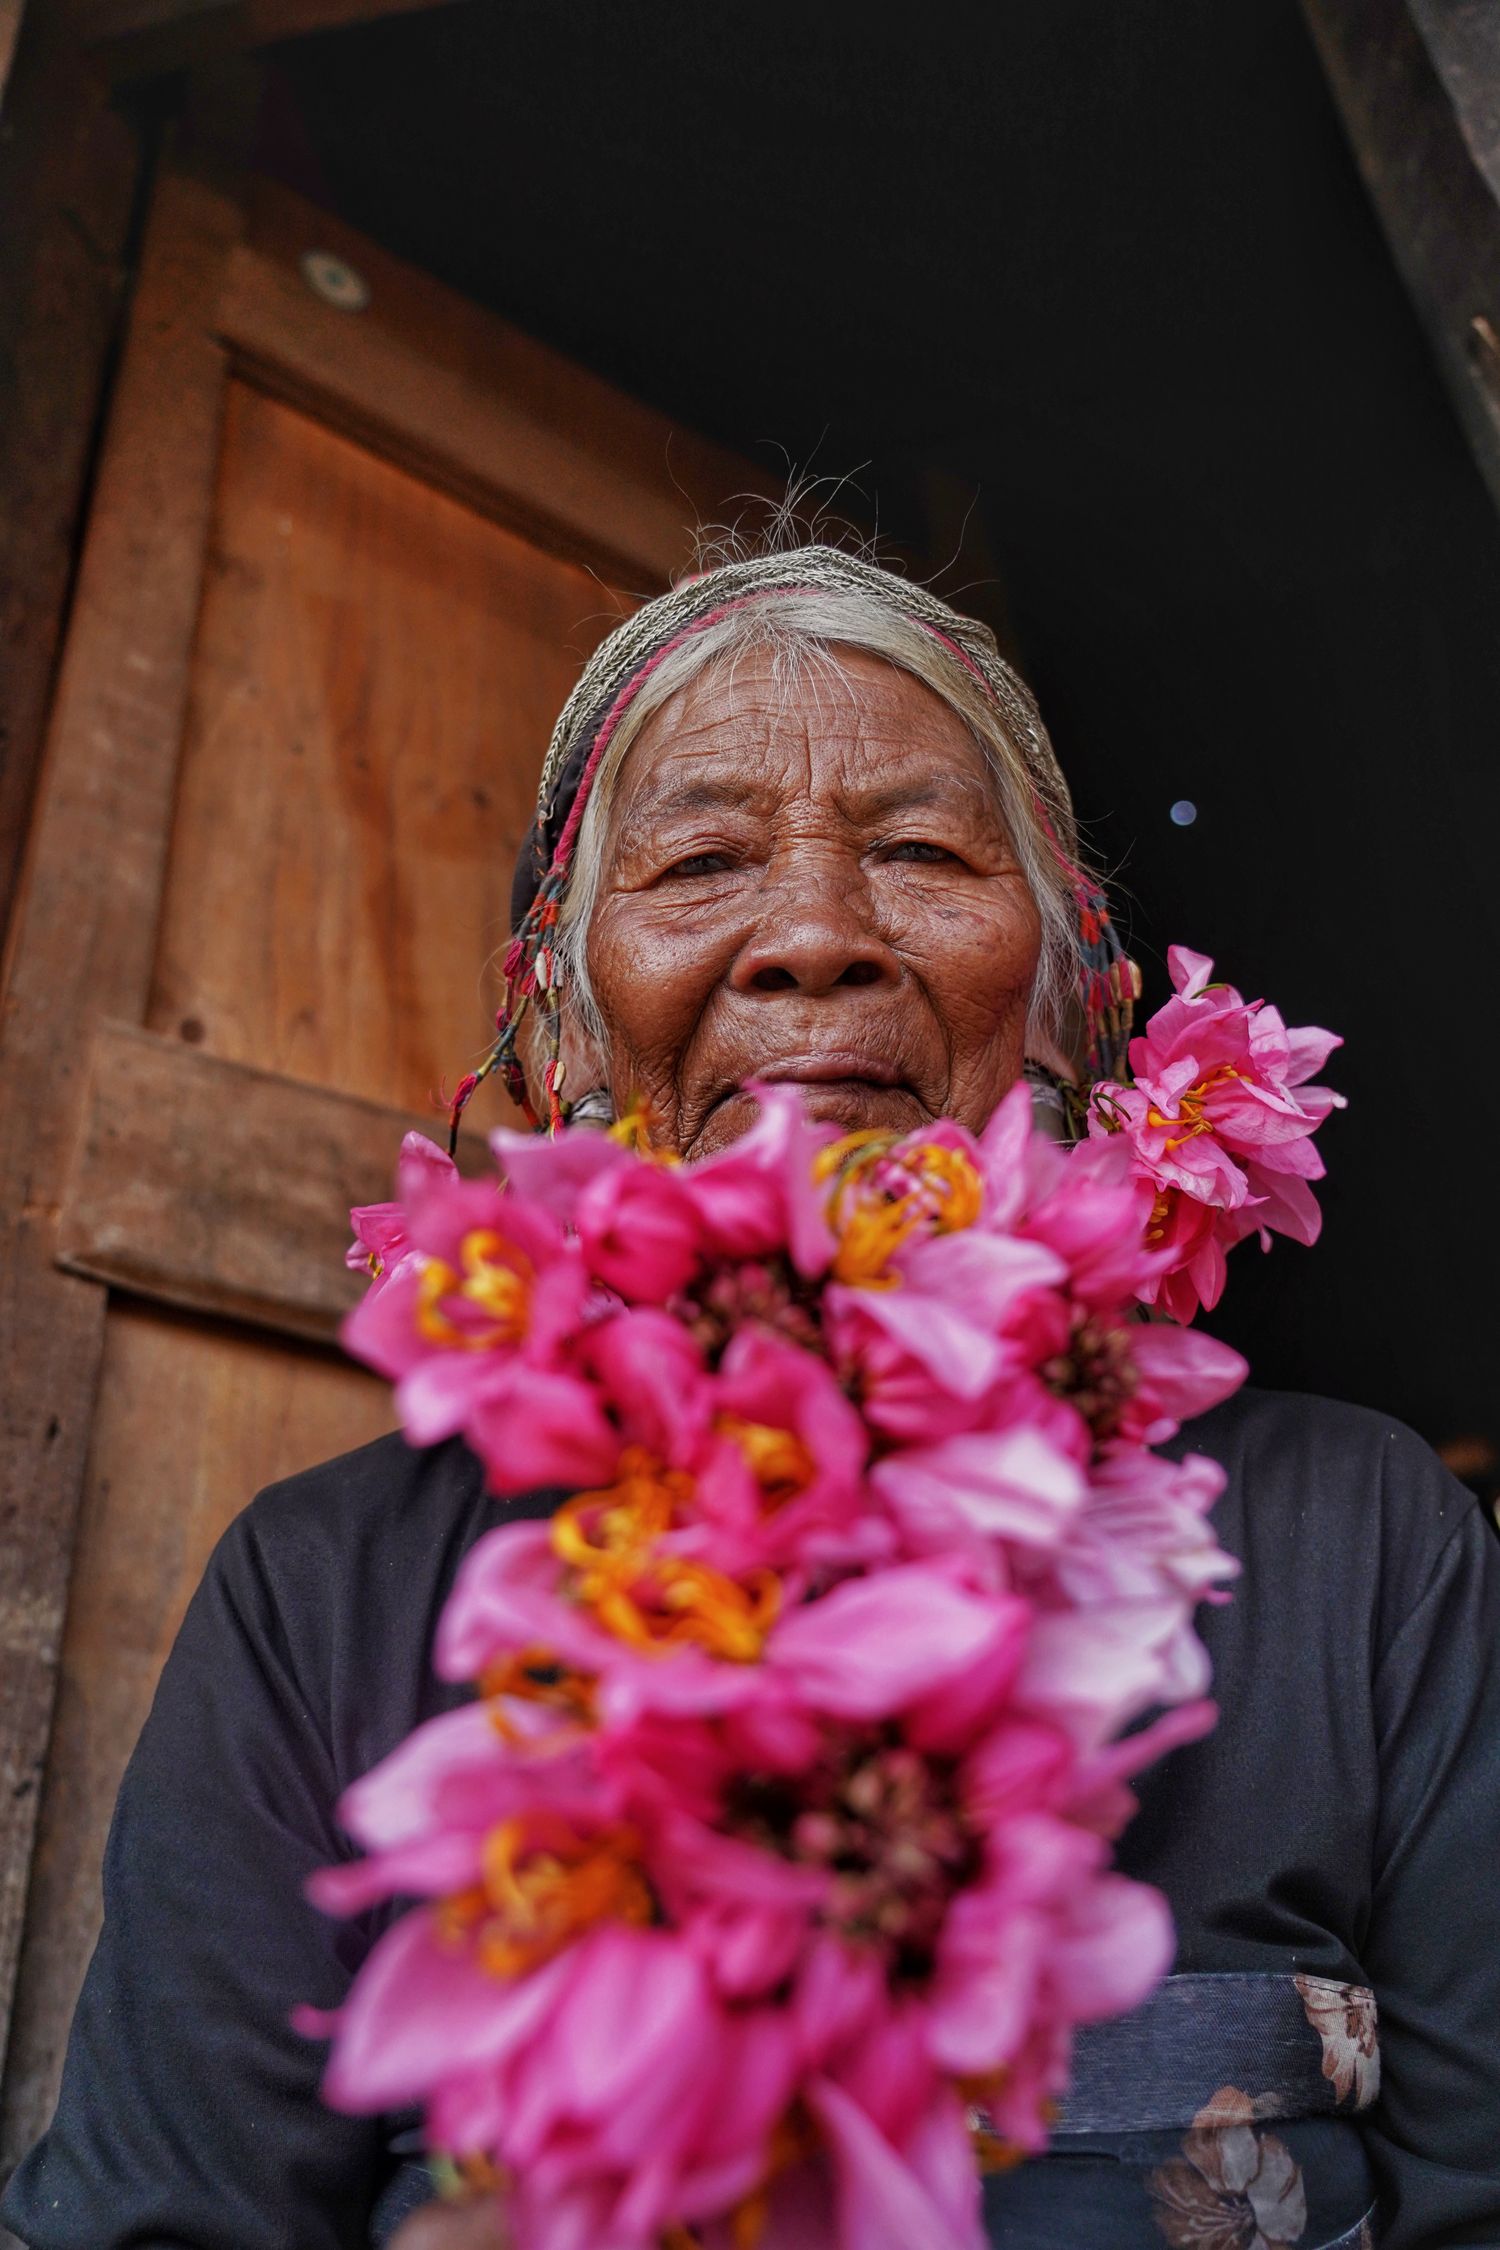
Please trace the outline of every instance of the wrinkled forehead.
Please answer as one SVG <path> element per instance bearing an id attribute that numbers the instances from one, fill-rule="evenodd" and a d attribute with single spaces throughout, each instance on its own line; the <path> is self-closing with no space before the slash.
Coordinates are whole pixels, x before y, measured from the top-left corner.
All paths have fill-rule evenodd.
<path id="1" fill-rule="evenodd" d="M 761 805 L 795 796 L 849 800 L 870 796 L 915 803 L 947 799 L 994 806 L 994 779 L 985 753 L 962 717 L 932 688 L 896 664 L 863 650 L 844 647 L 786 649 L 756 646 L 713 661 L 644 721 L 621 766 L 616 801 L 617 818 L 637 818 L 649 811 L 708 809 L 730 799 Z"/>

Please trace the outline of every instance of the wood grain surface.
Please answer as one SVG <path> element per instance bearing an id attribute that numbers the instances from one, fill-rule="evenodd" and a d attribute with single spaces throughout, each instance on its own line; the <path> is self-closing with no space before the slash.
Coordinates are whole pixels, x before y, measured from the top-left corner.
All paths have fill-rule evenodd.
<path id="1" fill-rule="evenodd" d="M 54 2105 L 69 2021 L 100 1920 L 99 1863 L 119 1777 L 146 1714 L 159 1670 L 214 1542 L 234 1515 L 264 1485 L 378 1436 L 391 1426 L 389 1388 L 331 1353 L 118 1301 L 110 1313 L 97 1419 L 89 1454 L 58 1696 L 0 2130 L 0 2172 L 12 2165 L 44 2128 Z"/>
<path id="2" fill-rule="evenodd" d="M 364 1283 L 344 1266 L 349 1206 L 389 1198 L 395 1151 L 409 1128 L 444 1139 L 443 1123 L 221 1060 L 191 1046 L 127 1026 L 107 1025 L 97 1035 L 77 1159 L 66 1190 L 58 1229 L 58 1258 L 68 1268 L 160 1302 L 329 1344 Z M 488 1159 L 479 1136 L 465 1136 L 465 1170 L 482 1172 Z"/>
<path id="3" fill-rule="evenodd" d="M 9 1222 L 0 1241 L 0 1332 L 7 1342 L 0 1433 L 0 2014 L 12 1989 L 80 1487 L 104 1327 L 105 1291 L 54 1266 L 54 1234 L 94 1024 L 106 1016 L 140 1016 L 149 986 L 156 913 L 218 445 L 223 360 L 207 319 L 220 257 L 237 225 L 237 209 L 211 178 L 177 170 L 160 187 L 80 570 L 72 630 L 59 684 L 0 1031 L 0 1201 Z"/>
<path id="4" fill-rule="evenodd" d="M 552 721 L 585 656 L 620 611 L 595 580 L 295 410 L 236 381 L 229 388 L 219 485 L 148 1024 L 218 1055 L 432 1116 L 433 1093 L 466 1069 L 488 1040 L 496 989 L 484 966 L 507 939 L 509 883 Z M 503 1114 L 497 1092 L 486 1121 Z"/>

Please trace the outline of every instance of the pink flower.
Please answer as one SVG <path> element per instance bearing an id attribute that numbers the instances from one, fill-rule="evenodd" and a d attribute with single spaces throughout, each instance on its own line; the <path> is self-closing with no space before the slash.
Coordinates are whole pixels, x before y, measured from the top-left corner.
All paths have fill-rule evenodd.
<path id="1" fill-rule="evenodd" d="M 495 2071 L 544 2024 L 564 1983 L 577 1971 L 578 1959 L 561 1956 L 537 1976 L 499 1988 L 476 1972 L 471 1955 L 447 1944 L 436 1912 L 419 1908 L 397 1922 L 373 1953 L 338 2017 L 334 2052 L 322 2086 L 330 2105 L 353 2113 L 372 2112 L 436 2094 L 443 2081 L 482 2068 Z"/>
<path id="2" fill-rule="evenodd" d="M 1223 1253 L 1253 1231 L 1267 1248 L 1273 1231 L 1311 1244 L 1320 1229 L 1320 1214 L 1309 1184 L 1324 1173 L 1310 1138 L 1343 1097 L 1308 1082 L 1340 1040 L 1317 1028 L 1289 1029 L 1273 1006 L 1245 1000 L 1232 986 L 1211 984 L 1212 961 L 1177 946 L 1167 955 L 1175 993 L 1129 1047 L 1133 1086 L 1095 1088 L 1089 1131 L 1097 1140 L 1119 1134 L 1130 1147 L 1132 1170 L 1155 1191 L 1149 1235 L 1170 1257 L 1169 1277 L 1142 1293 L 1184 1319 L 1216 1302 L 1223 1286 Z"/>
<path id="3" fill-rule="evenodd" d="M 597 1482 L 611 1472 L 620 1447 L 591 1386 L 566 1365 L 566 1348 L 584 1320 L 592 1285 L 579 1251 L 549 1214 L 490 1181 L 465 1181 L 437 1164 L 410 1164 L 403 1173 L 403 1253 L 398 1264 L 346 1319 L 342 1337 L 350 1353 L 395 1380 L 398 1415 L 411 1442 L 429 1445 L 462 1431 L 480 1455 L 494 1490 L 511 1493 L 544 1484 Z"/>
<path id="4" fill-rule="evenodd" d="M 597 1712 L 616 1726 L 653 1711 L 688 1717 L 732 1712 L 755 1700 L 762 1708 L 759 1757 L 768 1755 L 779 1695 L 798 1712 L 871 1720 L 909 1705 L 940 1713 L 952 1699 L 964 1725 L 1008 1688 L 1020 1661 L 1025 1605 L 966 1581 L 955 1564 L 917 1564 L 847 1578 L 811 1602 L 796 1597 L 806 1572 L 783 1575 L 781 1602 L 755 1618 L 768 1547 L 753 1520 L 736 1536 L 709 1541 L 710 1524 L 653 1515 L 645 1521 L 638 1550 L 628 1546 L 629 1510 L 670 1489 L 670 1470 L 622 1484 L 607 1535 L 595 1534 L 589 1495 L 547 1523 L 509 1524 L 487 1534 L 466 1557 L 440 1621 L 436 1654 L 439 1672 L 451 1679 L 490 1677 L 523 1660 L 564 1668 L 587 1684 Z M 803 1753 L 805 1735 L 792 1726 L 793 1764 Z M 759 1674 L 744 1661 L 758 1653 L 766 1667 Z"/>
<path id="5" fill-rule="evenodd" d="M 1023 1423 L 1011 1428 L 963 1432 L 930 1445 L 905 1447 L 873 1465 L 870 1481 L 894 1515 L 910 1551 L 926 1555 L 957 1551 L 972 1556 L 1005 1544 L 1046 1548 L 1060 1541 L 1069 1517 L 1083 1504 L 1087 1482 L 1079 1465 L 1048 1436 Z"/>
<path id="6" fill-rule="evenodd" d="M 974 1732 L 984 1712 L 1004 1701 L 1019 1667 L 1029 1614 L 1025 1604 L 966 1584 L 960 1567 L 916 1563 L 887 1567 L 868 1576 L 848 1580 L 821 1597 L 792 1609 L 770 1633 L 766 1664 L 791 1684 L 801 1707 L 847 1720 L 874 1721 L 915 1710 L 926 1747 L 956 1748 L 951 1736 Z"/>
<path id="7" fill-rule="evenodd" d="M 703 1351 L 686 1325 L 657 1306 L 635 1306 L 593 1323 L 579 1338 L 573 1364 L 595 1384 L 599 1396 L 625 1442 L 642 1447 L 658 1458 L 680 1464 L 688 1457 L 712 1417 L 714 1394 Z"/>
<path id="8" fill-rule="evenodd" d="M 665 1809 L 659 1833 L 658 1882 L 663 1903 L 672 1921 L 682 1927 L 709 1969 L 717 1989 L 731 2000 L 768 1998 L 796 1970 L 807 1945 L 813 1917 L 828 1904 L 834 1878 L 828 1867 L 798 1864 L 715 1827 L 674 1807 Z M 721 1808 L 723 1787 L 733 1778 L 727 1764 L 721 1773 Z"/>
<path id="9" fill-rule="evenodd" d="M 314 1887 L 326 1905 L 354 1910 L 397 1887 L 431 1897 L 381 1938 L 338 2016 L 326 2091 L 335 2105 L 358 2111 L 422 2100 L 437 2144 L 486 2151 L 523 2183 L 514 2219 L 555 2240 L 558 2200 L 610 2213 L 609 2239 L 653 2244 L 670 2223 L 713 2218 L 755 2192 L 772 2171 L 772 2136 L 809 2073 L 798 2015 L 757 1999 L 796 1970 L 834 1879 L 829 1867 L 797 1865 L 671 1814 L 633 1784 L 628 1753 L 611 1778 L 577 1741 L 561 1755 L 506 1743 L 483 1706 L 434 1721 L 345 1800 L 344 1817 L 378 1849 L 361 1868 L 329 1870 Z M 694 1761 L 695 1722 L 658 1756 L 657 1781 Z M 821 2045 L 850 2017 L 836 2008 L 820 2014 Z M 653 1896 L 671 1909 L 672 1925 L 651 1927 Z M 851 2185 L 844 2196 L 846 2236 L 859 2200 Z"/>
<path id="10" fill-rule="evenodd" d="M 847 1565 L 889 1547 L 889 1539 L 871 1510 L 863 1473 L 869 1449 L 868 1432 L 825 1361 L 768 1331 L 751 1326 L 734 1335 L 712 1380 L 710 1414 L 700 1439 L 677 1456 L 694 1474 L 703 1536 L 732 1568 Z"/>
<path id="11" fill-rule="evenodd" d="M 1209 1678 L 1208 1658 L 1191 1624 L 1197 1602 L 1227 1599 L 1218 1589 L 1238 1574 L 1239 1563 L 1218 1546 L 1208 1514 L 1225 1487 L 1224 1471 L 1203 1455 L 1189 1454 L 1177 1464 L 1124 1444 L 1106 1447 L 1090 1476 L 1086 1501 L 1069 1522 L 1063 1539 L 1020 1582 L 1049 1609 L 1077 1613 L 1104 1609 L 1123 1619 L 1134 1613 L 1150 1621 L 1147 1642 L 1156 1671 L 1151 1699 L 1168 1705 L 1202 1695 Z M 1157 1630 L 1156 1614 L 1163 1603 L 1175 1610 L 1175 1626 L 1164 1635 Z"/>
<path id="12" fill-rule="evenodd" d="M 1189 1324 L 1200 1309 L 1212 1310 L 1222 1295 L 1227 1277 L 1227 1252 L 1241 1237 L 1228 1211 L 1165 1187 L 1155 1197 L 1147 1234 L 1162 1255 L 1164 1270 L 1144 1300 L 1178 1323 Z"/>
<path id="13" fill-rule="evenodd" d="M 563 1226 L 573 1225 L 579 1195 L 590 1184 L 612 1172 L 633 1169 L 639 1160 L 606 1132 L 580 1127 L 551 1136 L 500 1128 L 490 1134 L 489 1144 L 502 1179 L 521 1200 L 548 1213 Z"/>
<path id="14" fill-rule="evenodd" d="M 550 1487 L 570 1488 L 607 1481 L 619 1460 L 619 1440 L 590 1386 L 571 1373 L 510 1358 L 493 1366 L 484 1378 L 466 1384 L 462 1365 L 448 1361 L 431 1363 L 397 1388 L 397 1402 L 409 1439 L 421 1444 L 460 1428 L 484 1466 L 489 1488 L 503 1496 Z"/>
<path id="15" fill-rule="evenodd" d="M 1124 1151 L 1090 1142 L 1068 1153 L 1049 1141 L 1038 1141 L 1031 1157 L 1033 1192 L 1017 1226 L 1024 1239 L 1045 1244 L 1066 1267 L 1068 1294 L 1092 1311 L 1129 1307 L 1146 1297 L 1164 1261 L 1145 1236 L 1151 1196 L 1133 1173 Z"/>
<path id="16" fill-rule="evenodd" d="M 1181 1426 L 1226 1400 L 1243 1384 L 1249 1372 L 1247 1362 L 1233 1348 L 1199 1330 L 1157 1321 L 1131 1324 L 1130 1355 L 1133 1373 L 1131 1396 L 1120 1418 L 1120 1434 L 1147 1445 L 1161 1445 L 1174 1435 Z"/>
<path id="17" fill-rule="evenodd" d="M 517 1820 L 574 1821 L 598 1826 L 611 1810 L 586 1750 L 576 1738 L 562 1741 L 550 1727 L 531 1748 L 519 1727 L 511 1741 L 497 1731 L 493 1705 L 475 1702 L 426 1723 L 346 1793 L 338 1806 L 341 1823 L 369 1850 L 366 1858 L 325 1868 L 309 1880 L 309 1896 L 329 1911 L 350 1914 L 393 1895 L 441 1896 L 464 1891 L 482 1877 L 485 1838 L 500 1824 Z"/>
<path id="18" fill-rule="evenodd" d="M 1063 1730 L 1082 1752 L 1094 1753 L 1113 1740 L 1125 1726 L 1161 1701 L 1164 1685 L 1173 1675 L 1180 1652 L 1184 1618 L 1181 1598 L 1164 1595 L 1161 1599 L 1101 1601 L 1085 1609 L 1061 1608 L 1040 1613 L 1033 1624 L 1017 1689 L 1018 1705 Z"/>
<path id="19" fill-rule="evenodd" d="M 759 1115 L 750 1130 L 726 1149 L 685 1169 L 684 1178 L 714 1254 L 734 1260 L 786 1251 L 799 1274 L 815 1276 L 827 1269 L 834 1247 L 823 1210 L 824 1198 L 814 1179 L 814 1163 L 819 1150 L 838 1135 L 836 1127 L 814 1124 L 806 1118 L 800 1096 L 792 1085 L 747 1083 L 759 1104 Z"/>
<path id="20" fill-rule="evenodd" d="M 782 2224 L 799 2198 L 827 2196 L 834 2238 L 863 2250 L 910 2220 L 966 2247 L 976 2241 L 977 2185 L 956 2078 L 1002 2079 L 998 2128 L 1020 2147 L 1040 2146 L 1076 2022 L 1133 2004 L 1163 1968 L 1171 1933 L 1156 1895 L 1106 1873 L 1101 1833 L 1067 1814 L 1070 1791 L 1101 1801 L 1118 1783 L 1115 1767 L 1081 1765 L 1069 1733 L 1028 1719 L 1011 1704 L 1030 1616 L 1026 1602 L 985 1592 L 946 1563 L 879 1569 L 804 1602 L 773 1630 L 752 1700 L 720 1712 L 639 1709 L 568 1727 L 506 1696 L 434 1720 L 346 1796 L 342 1814 L 372 1857 L 316 1879 L 324 1904 L 355 1911 L 396 1890 L 427 1898 L 379 1941 L 336 2020 L 329 2098 L 356 2111 L 423 2101 L 437 2145 L 485 2152 L 518 2181 L 510 2222 L 543 2246 L 576 2221 L 646 2250 L 672 2223 L 713 2223 L 771 2181 Z M 445 1669 L 556 1623 L 523 1602 L 543 1525 L 495 1533 L 469 1558 L 445 1620 Z M 799 2101 L 817 2125 L 829 2175 L 779 2179 L 775 2138 Z M 763 1723 L 778 1704 L 813 1721 L 778 1738 Z M 883 1960 L 893 1945 L 908 1965 L 894 1985 Z M 691 1652 L 656 1661 L 664 1677 L 694 1660 Z"/>
<path id="21" fill-rule="evenodd" d="M 457 1168 L 445 1153 L 423 1135 L 411 1131 L 403 1137 L 397 1173 L 398 1197 L 395 1201 L 350 1209 L 349 1219 L 355 1238 L 344 1259 L 351 1271 L 370 1273 L 377 1282 L 388 1276 L 408 1248 L 407 1202 L 419 1197 L 429 1184 L 448 1184 L 458 1178 Z"/>
<path id="22" fill-rule="evenodd" d="M 1003 1374 L 1024 1360 L 1016 1336 L 1040 1297 L 1063 1279 L 1066 1268 L 1056 1255 L 1041 1244 L 974 1230 L 925 1238 L 896 1255 L 886 1287 L 831 1285 L 825 1293 L 825 1323 L 837 1364 L 853 1386 L 869 1421 L 888 1438 L 910 1441 L 936 1439 L 976 1425 L 985 1418 L 983 1401 Z"/>
<path id="23" fill-rule="evenodd" d="M 980 2209 L 980 2186 L 962 2101 L 932 2071 L 926 2089 L 927 2097 L 899 2145 L 879 2130 L 867 2110 L 830 2079 L 812 2082 L 806 2098 L 832 2156 L 838 2187 L 838 2250 L 906 2250 L 918 2242 L 927 2250 L 982 2250 L 986 2240 Z M 810 2243 L 830 2239 L 823 2231 L 801 2238 Z"/>
<path id="24" fill-rule="evenodd" d="M 628 1638 L 610 1627 L 609 1614 L 579 1590 L 578 1575 L 560 1550 L 555 1523 L 526 1522 L 500 1526 L 480 1539 L 464 1560 L 439 1622 L 435 1665 L 441 1676 L 456 1681 L 492 1677 L 525 1660 L 558 1667 L 586 1687 L 598 1706 L 618 1722 L 655 1710 L 694 1715 L 721 1711 L 757 1692 L 755 1674 L 743 1663 L 715 1661 L 714 1650 L 683 1636 L 669 1643 L 651 1636 L 645 1593 L 641 1593 L 640 1629 Z"/>
<path id="25" fill-rule="evenodd" d="M 640 1159 L 598 1171 L 578 1193 L 573 1216 L 583 1255 L 591 1273 L 629 1302 L 663 1304 L 685 1286 L 698 1267 L 704 1244 L 704 1230 L 698 1209 L 680 1174 L 664 1166 Z"/>
<path id="26" fill-rule="evenodd" d="M 994 1113 L 975 1147 L 984 1182 L 984 1202 L 977 1229 L 1048 1250 L 1055 1260 L 1066 1293 L 1092 1309 L 1133 1305 L 1163 1263 L 1142 1239 L 1152 1196 L 1134 1176 L 1128 1154 L 1106 1143 L 1067 1150 L 1033 1128 L 1028 1088 L 1023 1084 L 1012 1089 Z"/>
<path id="27" fill-rule="evenodd" d="M 462 1352 L 468 1358 L 511 1349 L 536 1336 L 549 1345 L 567 1336 L 577 1324 L 588 1289 L 587 1271 L 555 1220 L 506 1191 L 494 1179 L 466 1181 L 456 1177 L 415 1181 L 404 1198 L 407 1253 L 416 1261 L 403 1275 L 410 1299 L 410 1318 L 398 1312 L 390 1287 L 363 1302 L 350 1317 L 345 1343 L 385 1373 L 399 1379 L 413 1363 L 438 1351 Z"/>

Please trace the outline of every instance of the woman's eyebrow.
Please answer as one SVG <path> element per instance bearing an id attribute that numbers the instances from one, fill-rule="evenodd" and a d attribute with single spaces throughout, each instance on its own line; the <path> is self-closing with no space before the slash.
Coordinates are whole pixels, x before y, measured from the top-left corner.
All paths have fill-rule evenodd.
<path id="1" fill-rule="evenodd" d="M 640 854 L 653 855 L 677 827 L 689 820 L 743 809 L 751 793 L 742 782 L 707 777 L 655 787 L 648 781 L 621 816 L 610 850 L 614 861 Z"/>
<path id="2" fill-rule="evenodd" d="M 865 817 L 879 820 L 904 811 L 962 803 L 966 808 L 981 804 L 987 812 L 993 809 L 990 795 L 978 777 L 943 772 L 905 780 L 866 790 L 850 791 L 849 809 Z"/>
<path id="3" fill-rule="evenodd" d="M 756 794 L 756 786 L 761 777 L 752 775 L 738 780 L 727 778 L 717 779 L 708 777 L 668 784 L 654 789 L 648 784 L 641 791 L 633 811 L 632 826 L 640 819 L 655 820 L 742 806 Z"/>

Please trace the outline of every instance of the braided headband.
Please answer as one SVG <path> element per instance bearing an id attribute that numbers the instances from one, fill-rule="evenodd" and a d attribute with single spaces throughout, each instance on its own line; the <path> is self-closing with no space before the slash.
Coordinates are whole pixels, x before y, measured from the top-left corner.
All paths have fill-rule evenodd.
<path id="1" fill-rule="evenodd" d="M 1081 959 L 1078 995 L 1087 1029 L 1089 1069 L 1096 1078 L 1114 1075 L 1122 1065 L 1139 979 L 1112 926 L 1104 893 L 1079 865 L 1069 794 L 1030 692 L 1001 656 L 989 628 L 956 612 L 925 590 L 838 549 L 810 546 L 728 564 L 693 577 L 633 613 L 593 654 L 559 716 L 541 773 L 536 814 L 518 860 L 511 900 L 512 938 L 504 959 L 505 994 L 496 1018 L 497 1038 L 481 1067 L 461 1078 L 450 1109 L 450 1148 L 455 1145 L 461 1115 L 478 1085 L 496 1069 L 530 1124 L 556 1132 L 567 1118 L 561 1095 L 560 1014 L 555 945 L 557 924 L 591 787 L 610 741 L 646 681 L 671 652 L 739 608 L 770 595 L 847 591 L 864 592 L 927 632 L 956 658 L 989 694 L 1028 772 L 1036 815 L 1076 903 Z M 517 1048 L 526 1008 L 537 1007 L 546 1024 L 542 1112 L 533 1104 Z"/>

